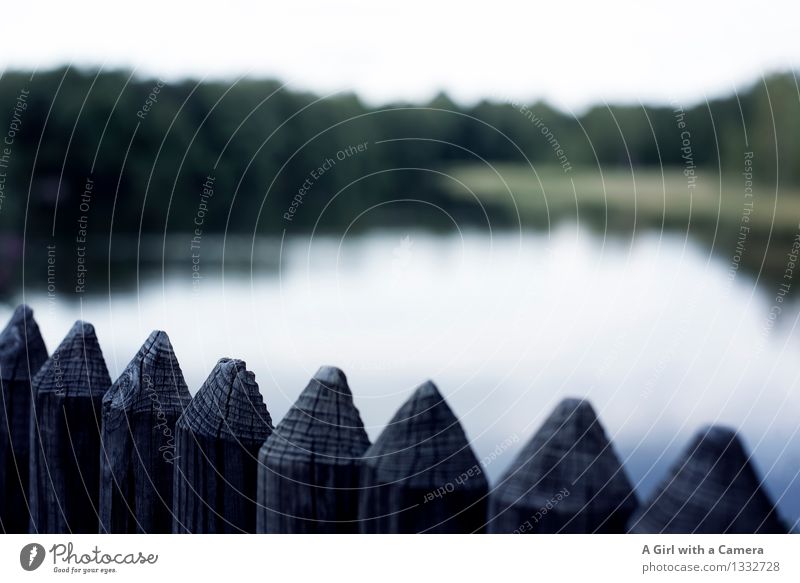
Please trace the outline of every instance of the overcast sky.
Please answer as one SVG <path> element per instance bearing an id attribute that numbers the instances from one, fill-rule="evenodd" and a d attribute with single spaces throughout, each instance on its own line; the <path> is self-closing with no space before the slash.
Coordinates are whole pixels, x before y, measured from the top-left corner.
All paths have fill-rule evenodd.
<path id="1" fill-rule="evenodd" d="M 464 103 L 484 97 L 526 99 L 544 98 L 566 110 L 597 102 L 688 102 L 734 91 L 770 72 L 800 66 L 800 4 L 797 0 L 704 2 L 681 0 L 657 3 L 614 0 L 579 2 L 572 0 L 545 3 L 498 0 L 446 2 L 411 0 L 400 2 L 365 2 L 312 0 L 250 3 L 227 0 L 189 2 L 109 0 L 34 2 L 5 2 L 0 21 L 0 68 L 47 68 L 61 64 L 123 66 L 168 79 L 189 76 L 233 79 L 240 75 L 279 77 L 294 86 L 324 93 L 342 90 L 354 90 L 372 103 L 400 99 L 424 100 L 442 89 Z"/>

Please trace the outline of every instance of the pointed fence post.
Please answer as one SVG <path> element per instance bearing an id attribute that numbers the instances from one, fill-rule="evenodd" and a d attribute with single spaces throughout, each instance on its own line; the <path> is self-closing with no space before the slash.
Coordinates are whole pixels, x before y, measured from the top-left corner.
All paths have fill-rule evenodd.
<path id="1" fill-rule="evenodd" d="M 47 351 L 31 309 L 25 305 L 20 305 L 15 310 L 8 324 L 0 334 L 0 389 L 2 393 L 0 401 L 0 533 L 28 533 L 30 514 L 28 504 L 30 431 L 32 382 L 34 376 L 48 357 Z"/>
<path id="2" fill-rule="evenodd" d="M 359 512 L 360 530 L 367 533 L 470 533 L 483 531 L 486 520 L 487 480 L 459 422 L 434 384 L 430 380 L 419 387 L 398 411 L 376 441 L 366 452 L 363 459 Z"/>
<path id="3" fill-rule="evenodd" d="M 358 495 L 360 459 L 370 444 L 344 373 L 335 367 L 321 367 L 292 407 L 265 442 L 259 453 L 257 531 L 265 533 L 358 533 Z"/>
<path id="4" fill-rule="evenodd" d="M 272 422 L 252 373 L 241 360 L 222 358 L 176 423 L 176 444 L 173 495 L 173 533 L 211 533 L 256 532 L 256 512 L 257 458 L 259 449 L 272 431 Z"/>
<path id="5" fill-rule="evenodd" d="M 103 395 L 112 384 L 92 324 L 78 321 L 36 375 L 33 384 L 34 391 L 31 426 L 30 477 L 30 498 L 33 533 L 98 533 L 98 507 L 101 405 Z"/>
<path id="6" fill-rule="evenodd" d="M 167 334 L 162 331 L 154 331 L 103 398 L 100 485 L 100 531 L 105 533 L 169 533 L 172 529 L 172 503 L 175 448 L 174 424 L 192 399 Z"/>
<path id="7" fill-rule="evenodd" d="M 591 405 L 585 400 L 565 399 L 556 408 L 517 456 L 490 496 L 490 533 L 624 533 L 628 519 L 637 506 L 637 501 L 631 484 Z"/>
<path id="8" fill-rule="evenodd" d="M 630 531 L 637 533 L 679 533 L 732 534 L 786 533 L 787 529 L 764 489 L 736 432 L 725 427 L 713 426 L 701 430 L 655 492 L 630 523 Z"/>

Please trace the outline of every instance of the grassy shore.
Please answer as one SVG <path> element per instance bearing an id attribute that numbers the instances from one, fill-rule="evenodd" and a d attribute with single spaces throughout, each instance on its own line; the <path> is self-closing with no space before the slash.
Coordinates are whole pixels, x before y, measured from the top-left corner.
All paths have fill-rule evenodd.
<path id="1" fill-rule="evenodd" d="M 484 204 L 502 206 L 512 213 L 519 212 L 523 225 L 541 226 L 567 219 L 586 221 L 596 226 L 605 224 L 610 228 L 625 226 L 679 228 L 705 231 L 718 225 L 723 231 L 745 225 L 759 231 L 773 229 L 774 234 L 796 232 L 800 218 L 800 189 L 770 186 L 757 183 L 748 184 L 744 174 L 722 175 L 707 171 L 696 171 L 695 177 L 685 175 L 681 168 L 604 168 L 578 167 L 566 172 L 560 167 L 513 165 L 467 165 L 452 167 L 441 185 L 455 198 L 470 199 L 474 196 Z M 747 195 L 749 186 L 753 196 Z"/>
<path id="2" fill-rule="evenodd" d="M 561 167 L 510 165 L 467 165 L 452 167 L 440 185 L 453 198 L 460 201 L 479 201 L 494 213 L 501 212 L 504 224 L 521 224 L 523 228 L 548 229 L 564 221 L 579 222 L 605 235 L 660 231 L 684 233 L 705 246 L 724 263 L 749 275 L 772 294 L 779 286 L 793 283 L 800 221 L 800 190 L 796 187 L 778 187 L 751 181 L 744 173 L 721 175 L 707 170 L 688 176 L 679 168 L 575 168 L 565 173 Z M 795 297 L 800 285 L 793 285 L 790 294 Z"/>

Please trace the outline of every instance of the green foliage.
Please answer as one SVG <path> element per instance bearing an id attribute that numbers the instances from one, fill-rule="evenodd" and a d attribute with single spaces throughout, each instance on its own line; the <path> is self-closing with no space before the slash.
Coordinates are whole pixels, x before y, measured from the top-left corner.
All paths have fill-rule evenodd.
<path id="1" fill-rule="evenodd" d="M 214 176 L 214 194 L 202 227 L 204 231 L 270 234 L 314 228 L 342 229 L 371 206 L 370 221 L 395 223 L 398 215 L 380 203 L 400 198 L 421 198 L 457 213 L 464 210 L 463 199 L 444 188 L 437 172 L 482 158 L 493 162 L 558 164 L 557 147 L 573 166 L 683 166 L 680 131 L 672 107 L 598 106 L 575 118 L 541 103 L 525 105 L 484 101 L 464 108 L 442 94 L 423 105 L 367 106 L 351 93 L 322 97 L 285 89 L 277 81 L 248 79 L 199 83 L 190 80 L 157 86 L 157 80 L 140 78 L 127 71 L 102 72 L 62 69 L 43 72 L 10 72 L 0 77 L 0 129 L 4 136 L 22 89 L 29 91 L 21 125 L 11 145 L 0 224 L 21 236 L 24 225 L 28 237 L 49 237 L 73 239 L 78 219 L 87 213 L 79 204 L 89 176 L 96 185 L 88 214 L 91 233 L 192 232 L 205 177 Z M 742 94 L 688 107 L 685 120 L 691 133 L 693 163 L 733 171 L 741 168 L 744 150 L 752 150 L 760 181 L 800 184 L 800 117 L 797 86 L 793 74 L 770 77 Z M 285 216 L 300 188 L 312 182 L 290 222 Z M 367 149 L 339 160 L 337 154 L 361 143 Z M 336 164 L 314 179 L 313 173 L 331 158 Z M 156 100 L 142 113 L 154 87 Z"/>

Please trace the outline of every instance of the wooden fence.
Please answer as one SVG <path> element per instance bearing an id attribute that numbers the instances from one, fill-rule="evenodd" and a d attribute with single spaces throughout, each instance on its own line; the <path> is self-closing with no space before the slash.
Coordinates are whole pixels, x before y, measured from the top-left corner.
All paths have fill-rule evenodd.
<path id="1" fill-rule="evenodd" d="M 422 384 L 398 411 L 374 444 L 370 444 L 343 371 L 322 366 L 281 422 L 275 428 L 252 372 L 239 360 L 222 358 L 192 399 L 166 332 L 154 331 L 113 385 L 92 325 L 78 321 L 49 358 L 31 310 L 21 305 L 0 335 L 0 528 L 5 532 L 62 533 L 204 533 L 225 532 L 300 533 L 595 533 L 780 533 L 788 530 L 763 488 L 735 431 L 719 427 L 702 428 L 650 498 L 641 503 L 589 402 L 572 398 L 562 401 L 515 458 L 503 477 L 491 487 L 456 417 L 432 381 Z"/>

